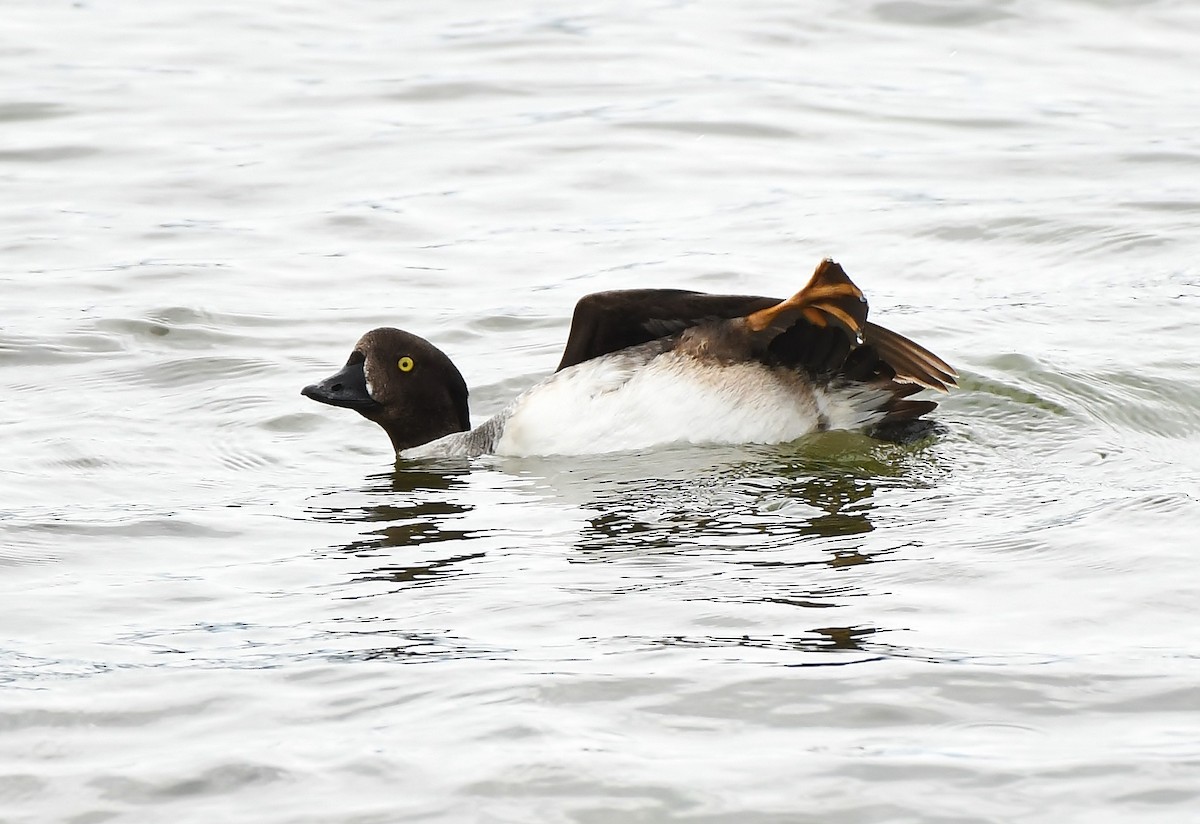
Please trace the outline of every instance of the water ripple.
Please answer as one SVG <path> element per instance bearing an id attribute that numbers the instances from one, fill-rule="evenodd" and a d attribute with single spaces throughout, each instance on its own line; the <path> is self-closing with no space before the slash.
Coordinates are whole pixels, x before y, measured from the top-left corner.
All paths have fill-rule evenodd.
<path id="1" fill-rule="evenodd" d="M 1200 521 L 1196 331 L 1195 43 L 1200 11 L 1183 2 L 874 0 L 866 4 L 676 2 L 587 6 L 188 1 L 162 4 L 8 3 L 0 59 L 4 238 L 0 500 L 0 654 L 3 817 L 17 821 L 155 820 L 177 816 L 281 822 L 431 820 L 786 822 L 1142 820 L 1191 822 L 1199 800 L 1195 538 Z M 939 400 L 935 427 L 900 444 L 833 432 L 777 447 L 670 448 L 643 455 L 395 464 L 377 426 L 299 397 L 298 388 L 330 372 L 365 328 L 404 325 L 446 347 L 473 386 L 473 413 L 483 417 L 554 367 L 576 298 L 592 290 L 654 286 L 785 295 L 826 254 L 842 261 L 870 295 L 872 315 L 959 365 L 963 387 Z"/>

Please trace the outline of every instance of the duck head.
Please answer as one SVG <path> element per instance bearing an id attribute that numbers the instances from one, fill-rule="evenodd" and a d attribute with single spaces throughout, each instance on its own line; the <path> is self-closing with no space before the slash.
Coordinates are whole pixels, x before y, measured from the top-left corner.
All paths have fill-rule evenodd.
<path id="1" fill-rule="evenodd" d="M 322 403 L 352 409 L 381 426 L 387 433 L 396 451 L 421 445 L 449 434 L 469 430 L 468 390 L 460 372 L 443 352 L 422 338 L 395 328 L 379 328 L 366 333 L 355 346 L 346 364 L 339 372 L 320 382 L 303 388 L 302 395 Z"/>

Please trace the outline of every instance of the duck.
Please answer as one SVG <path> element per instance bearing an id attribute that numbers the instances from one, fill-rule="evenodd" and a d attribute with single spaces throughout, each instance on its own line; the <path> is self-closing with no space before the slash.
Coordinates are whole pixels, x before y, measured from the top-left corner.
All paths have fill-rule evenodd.
<path id="1" fill-rule="evenodd" d="M 944 393 L 957 385 L 957 372 L 934 353 L 894 331 L 867 321 L 868 301 L 839 264 L 827 258 L 820 262 L 808 282 L 790 298 L 713 294 L 677 289 L 634 289 L 598 292 L 584 296 L 576 305 L 562 358 L 555 372 L 516 397 L 497 414 L 472 428 L 465 379 L 449 357 L 426 339 L 398 328 L 376 328 L 363 335 L 338 373 L 301 389 L 301 394 L 320 403 L 354 410 L 386 431 L 398 459 L 455 457 L 576 455 L 651 449 L 677 443 L 708 444 L 783 443 L 826 430 L 859 430 L 873 436 L 900 425 L 918 422 L 938 405 L 933 401 L 909 397 L 926 388 Z"/>

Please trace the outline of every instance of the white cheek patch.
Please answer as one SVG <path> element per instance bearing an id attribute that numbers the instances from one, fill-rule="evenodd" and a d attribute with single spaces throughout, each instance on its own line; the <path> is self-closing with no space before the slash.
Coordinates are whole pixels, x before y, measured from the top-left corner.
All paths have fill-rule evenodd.
<path id="1" fill-rule="evenodd" d="M 376 400 L 372 382 L 369 361 L 364 362 L 364 377 L 367 394 L 370 396 L 372 400 Z"/>

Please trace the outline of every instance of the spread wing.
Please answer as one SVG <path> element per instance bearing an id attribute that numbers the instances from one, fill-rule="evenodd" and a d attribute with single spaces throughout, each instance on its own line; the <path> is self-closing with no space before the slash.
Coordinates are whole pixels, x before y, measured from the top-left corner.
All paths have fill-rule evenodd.
<path id="1" fill-rule="evenodd" d="M 939 357 L 904 336 L 867 321 L 867 302 L 838 264 L 824 260 L 806 287 L 788 300 L 761 296 L 717 295 L 675 289 L 639 289 L 590 293 L 578 302 L 559 370 L 590 359 L 681 332 L 686 329 L 706 322 L 744 318 L 753 331 L 770 337 L 765 356 L 771 363 L 804 369 L 814 376 L 827 377 L 839 375 L 855 381 L 911 384 L 912 393 L 924 387 L 944 392 L 956 384 L 956 372 Z"/>
<path id="2" fill-rule="evenodd" d="M 754 296 L 717 295 L 677 289 L 635 289 L 600 292 L 587 295 L 579 301 L 575 309 L 568 339 L 558 371 L 590 359 L 672 335 L 705 322 L 735 318 L 778 304 L 778 299 Z"/>

